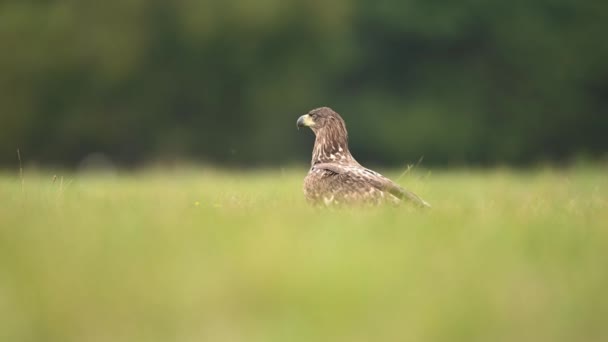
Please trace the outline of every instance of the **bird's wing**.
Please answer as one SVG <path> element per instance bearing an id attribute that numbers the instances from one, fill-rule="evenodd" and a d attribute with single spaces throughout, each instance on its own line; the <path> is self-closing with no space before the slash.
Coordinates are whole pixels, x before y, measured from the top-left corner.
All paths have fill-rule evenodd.
<path id="1" fill-rule="evenodd" d="M 347 180 L 353 181 L 357 183 L 364 183 L 381 191 L 389 193 L 398 198 L 408 200 L 422 207 L 430 207 L 430 204 L 412 192 L 398 185 L 389 179 L 374 171 L 363 167 L 359 165 L 343 165 L 335 163 L 322 163 L 314 165 L 313 169 L 326 170 L 339 175 Z"/>

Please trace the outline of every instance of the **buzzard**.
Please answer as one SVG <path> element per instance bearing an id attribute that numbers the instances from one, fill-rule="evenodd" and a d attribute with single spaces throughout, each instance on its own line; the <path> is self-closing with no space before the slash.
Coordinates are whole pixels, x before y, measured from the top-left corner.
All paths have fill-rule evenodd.
<path id="1" fill-rule="evenodd" d="M 308 127 L 315 133 L 316 137 L 312 155 L 311 168 L 304 182 L 304 193 L 307 200 L 314 204 L 336 205 L 347 204 L 371 204 L 376 205 L 384 203 L 400 204 L 404 199 L 422 207 L 431 207 L 428 203 L 413 193 L 401 187 L 389 179 L 376 172 L 366 168 L 359 164 L 350 153 L 348 145 L 348 135 L 344 121 L 338 113 L 327 107 L 322 107 L 311 111 L 297 120 L 297 128 Z"/>

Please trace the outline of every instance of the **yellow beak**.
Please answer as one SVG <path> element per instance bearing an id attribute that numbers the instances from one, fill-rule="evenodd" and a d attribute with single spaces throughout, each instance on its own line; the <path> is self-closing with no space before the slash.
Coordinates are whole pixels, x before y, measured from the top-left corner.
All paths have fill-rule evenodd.
<path id="1" fill-rule="evenodd" d="M 298 129 L 302 127 L 309 127 L 314 126 L 315 122 L 314 121 L 310 115 L 307 114 L 302 116 L 297 120 L 297 125 Z"/>

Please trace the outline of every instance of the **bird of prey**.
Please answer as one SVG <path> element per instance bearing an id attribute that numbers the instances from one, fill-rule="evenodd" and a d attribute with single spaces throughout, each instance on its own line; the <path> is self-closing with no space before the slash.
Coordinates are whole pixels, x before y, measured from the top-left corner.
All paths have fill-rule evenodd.
<path id="1" fill-rule="evenodd" d="M 376 172 L 366 168 L 359 164 L 350 153 L 348 145 L 348 135 L 345 123 L 341 116 L 330 108 L 323 107 L 312 110 L 307 114 L 300 117 L 297 121 L 297 128 L 308 127 L 315 133 L 316 137 L 312 155 L 311 168 L 304 182 L 304 195 L 309 202 L 328 206 L 354 204 L 366 204 L 377 205 L 385 203 L 399 204 L 403 201 L 409 201 L 421 207 L 431 207 L 428 203 L 415 194 L 401 187 L 389 179 Z"/>

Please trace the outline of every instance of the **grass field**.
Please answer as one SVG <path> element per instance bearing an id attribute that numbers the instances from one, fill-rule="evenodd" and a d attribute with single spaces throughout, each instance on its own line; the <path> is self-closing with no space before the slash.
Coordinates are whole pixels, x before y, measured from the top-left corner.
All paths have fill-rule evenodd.
<path id="1" fill-rule="evenodd" d="M 564 169 L 413 172 L 398 181 L 421 195 L 434 206 L 430 211 L 407 208 L 316 210 L 307 207 L 300 190 L 305 169 L 240 173 L 205 170 L 149 171 L 114 175 L 70 174 L 25 173 L 22 183 L 17 173 L 0 174 L 0 341 L 466 341 L 607 341 L 608 333 L 608 168 L 598 166 Z M 400 171 L 387 173 L 397 179 Z"/>

